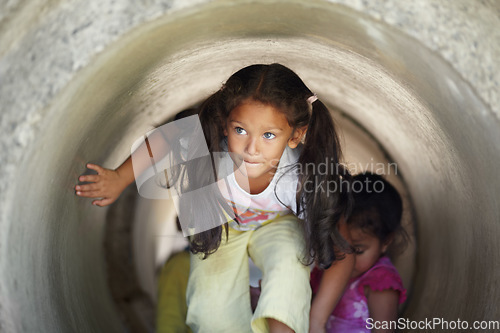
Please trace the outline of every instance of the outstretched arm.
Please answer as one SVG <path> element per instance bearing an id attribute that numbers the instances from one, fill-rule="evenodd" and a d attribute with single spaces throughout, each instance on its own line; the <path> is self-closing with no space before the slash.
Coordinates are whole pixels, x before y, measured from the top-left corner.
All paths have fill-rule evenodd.
<path id="1" fill-rule="evenodd" d="M 354 254 L 346 254 L 344 259 L 336 262 L 329 268 L 324 271 L 319 288 L 312 302 L 310 316 L 310 333 L 325 332 L 325 327 L 329 317 L 333 311 L 336 305 L 341 297 L 354 268 L 355 259 Z M 346 224 L 343 220 L 339 225 L 339 229 L 342 236 L 349 242 L 350 238 Z"/>
<path id="2" fill-rule="evenodd" d="M 87 164 L 87 168 L 97 171 L 97 175 L 82 175 L 77 179 L 81 182 L 88 182 L 91 184 L 79 185 L 75 185 L 76 194 L 81 197 L 100 198 L 92 202 L 93 205 L 102 206 L 110 205 L 118 198 L 125 188 L 134 181 L 134 169 L 138 175 L 151 166 L 150 151 L 150 147 L 155 147 L 155 152 L 163 152 L 163 156 L 154 156 L 157 161 L 167 153 L 168 146 L 162 134 L 158 131 L 154 131 L 148 138 L 148 145 L 144 141 L 134 152 L 134 157 L 138 156 L 141 158 L 134 158 L 133 166 L 131 156 L 115 170 L 104 168 L 95 164 Z"/>

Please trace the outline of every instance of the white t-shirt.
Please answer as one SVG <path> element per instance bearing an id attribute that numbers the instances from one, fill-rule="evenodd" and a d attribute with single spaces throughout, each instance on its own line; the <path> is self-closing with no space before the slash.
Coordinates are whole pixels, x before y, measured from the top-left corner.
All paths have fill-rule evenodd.
<path id="1" fill-rule="evenodd" d="M 256 229 L 266 222 L 287 214 L 295 213 L 296 209 L 296 196 L 298 184 L 298 168 L 291 167 L 298 161 L 301 148 L 290 149 L 287 145 L 280 159 L 277 170 L 271 182 L 264 191 L 257 194 L 250 194 L 240 187 L 235 178 L 233 162 L 228 154 L 221 161 L 221 167 L 226 168 L 228 190 L 227 186 L 219 186 L 220 191 L 229 204 L 237 212 L 239 224 L 235 221 L 230 221 L 229 226 L 234 229 L 244 231 Z"/>

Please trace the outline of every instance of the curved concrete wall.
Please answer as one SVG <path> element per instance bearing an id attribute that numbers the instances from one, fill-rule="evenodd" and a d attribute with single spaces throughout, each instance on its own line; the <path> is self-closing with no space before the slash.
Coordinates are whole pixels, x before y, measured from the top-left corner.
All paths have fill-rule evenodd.
<path id="1" fill-rule="evenodd" d="M 126 1 L 49 0 L 36 2 L 18 0 L 0 4 L 1 155 L 0 169 L 0 328 L 6 332 L 118 332 L 124 329 L 107 288 L 104 257 L 102 247 L 106 209 L 91 206 L 89 201 L 74 197 L 72 187 L 88 160 L 115 168 L 128 154 L 132 142 L 154 124 L 196 102 L 217 88 L 236 69 L 254 62 L 281 62 L 293 68 L 324 101 L 340 109 L 383 147 L 390 161 L 395 161 L 413 204 L 418 240 L 418 252 L 413 295 L 403 316 L 413 319 L 440 317 L 450 320 L 491 320 L 499 318 L 498 262 L 500 249 L 496 240 L 500 234 L 499 204 L 500 182 L 495 170 L 500 160 L 499 83 L 500 10 L 495 2 L 385 1 L 362 2 L 340 1 L 145 1 L 131 5 Z"/>

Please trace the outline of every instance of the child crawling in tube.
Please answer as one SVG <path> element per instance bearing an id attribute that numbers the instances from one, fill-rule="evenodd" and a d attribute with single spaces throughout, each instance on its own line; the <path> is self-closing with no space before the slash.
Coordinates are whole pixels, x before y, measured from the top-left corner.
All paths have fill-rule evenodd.
<path id="1" fill-rule="evenodd" d="M 353 190 L 354 204 L 353 211 L 347 223 L 356 257 L 355 266 L 343 295 L 328 320 L 325 331 L 329 333 L 393 332 L 393 329 L 376 329 L 380 326 L 373 323 L 387 323 L 398 320 L 398 305 L 403 303 L 406 299 L 406 292 L 399 274 L 386 254 L 388 247 L 399 237 L 398 242 L 403 246 L 408 237 L 401 225 L 402 207 L 402 202 L 397 190 L 379 175 L 368 173 L 353 176 Z M 315 295 L 325 292 L 320 286 L 322 280 L 328 279 L 328 275 L 323 273 L 319 268 L 314 268 L 311 274 L 311 285 Z M 363 186 L 354 186 L 357 181 Z M 360 187 L 360 191 L 354 191 Z"/>

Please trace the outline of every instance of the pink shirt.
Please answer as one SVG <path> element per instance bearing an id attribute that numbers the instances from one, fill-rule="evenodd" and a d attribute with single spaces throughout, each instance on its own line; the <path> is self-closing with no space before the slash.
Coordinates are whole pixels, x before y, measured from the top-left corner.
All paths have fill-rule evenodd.
<path id="1" fill-rule="evenodd" d="M 343 295 L 329 319 L 327 325 L 327 333 L 337 332 L 346 333 L 360 333 L 371 332 L 366 327 L 369 316 L 367 301 L 364 291 L 365 285 L 373 290 L 383 290 L 392 289 L 399 292 L 399 304 L 403 303 L 406 299 L 406 290 L 403 286 L 400 276 L 388 257 L 381 257 L 370 269 L 360 276 L 350 280 Z M 311 283 L 313 294 L 317 292 L 319 287 L 323 272 L 315 267 L 311 273 Z"/>

